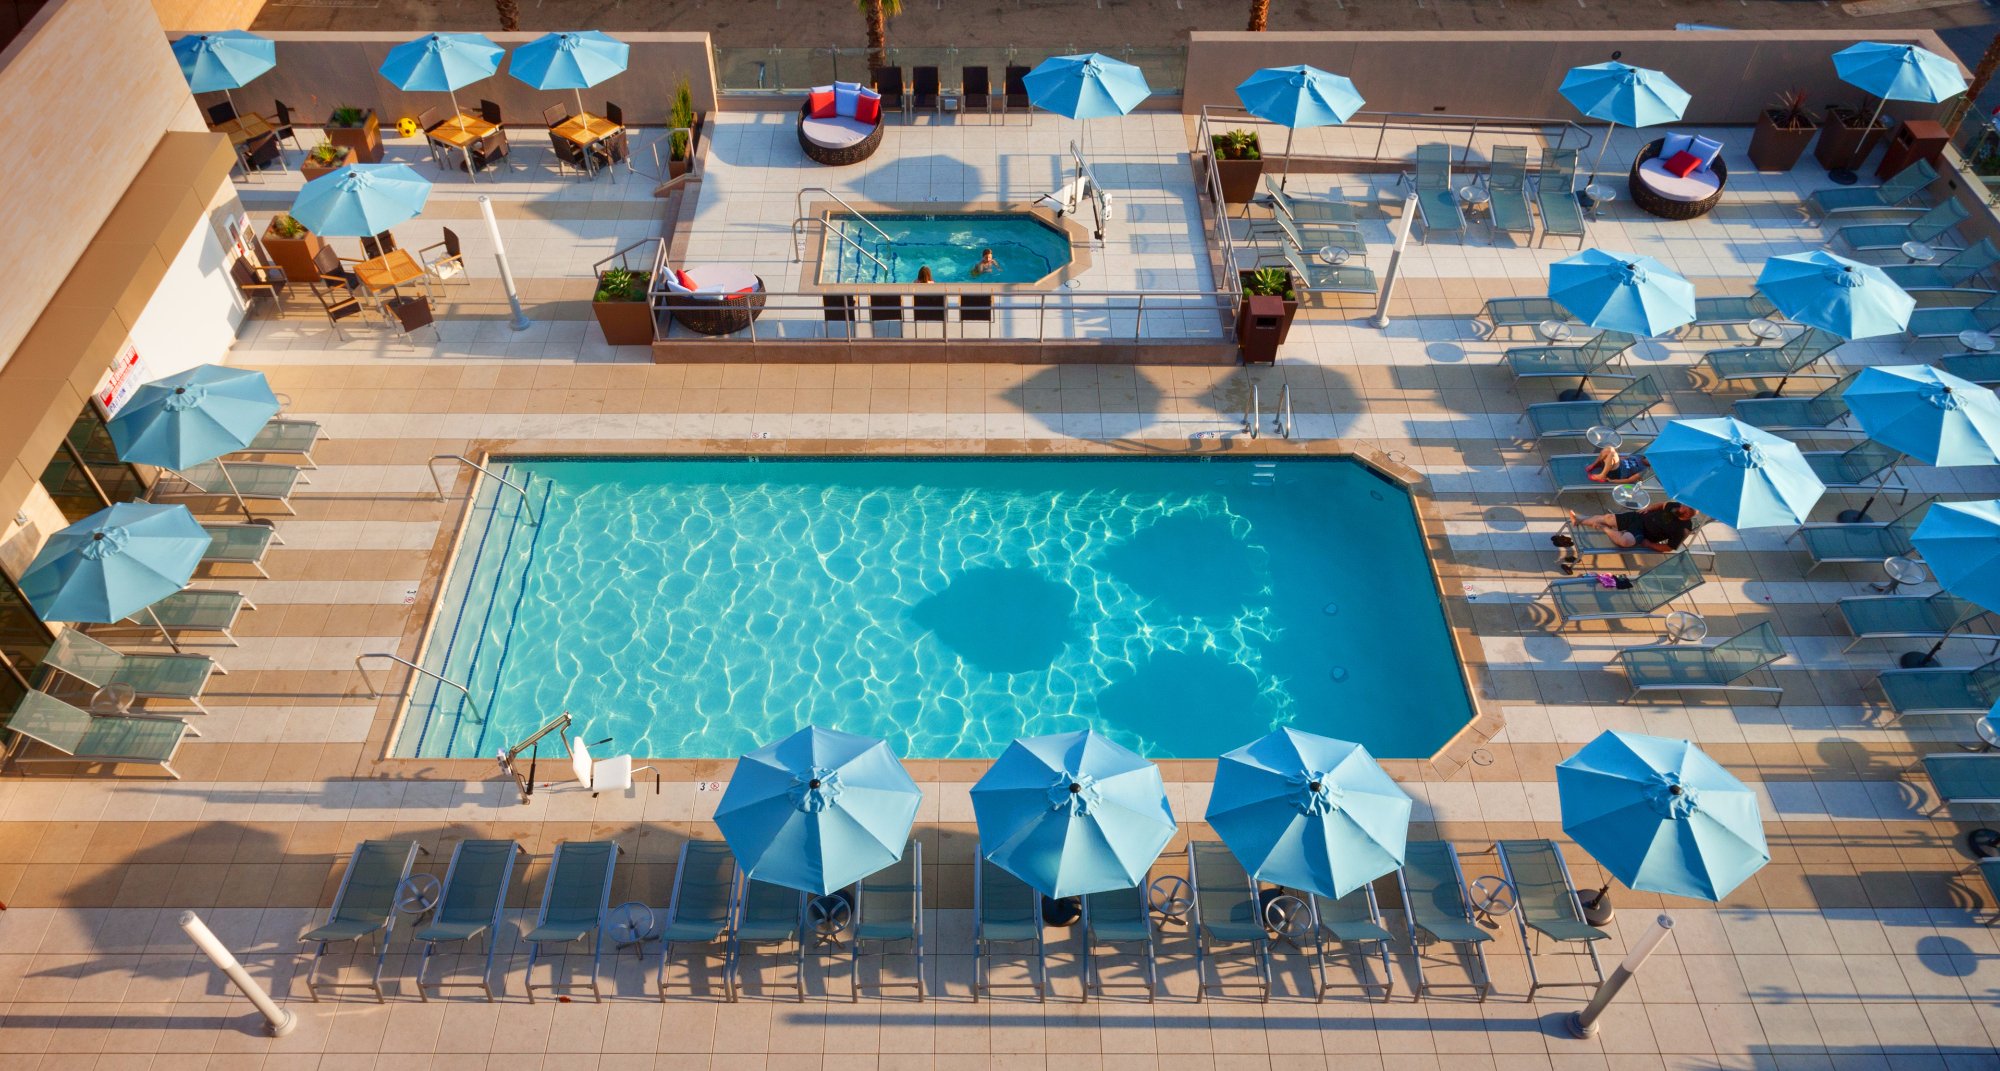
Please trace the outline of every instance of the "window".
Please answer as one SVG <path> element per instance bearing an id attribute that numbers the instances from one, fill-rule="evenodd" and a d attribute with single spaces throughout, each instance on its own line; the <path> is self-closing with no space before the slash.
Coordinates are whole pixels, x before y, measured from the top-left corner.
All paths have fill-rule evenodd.
<path id="1" fill-rule="evenodd" d="M 69 521 L 75 522 L 115 503 L 143 498 L 146 490 L 133 467 L 120 460 L 96 403 L 91 402 L 80 413 L 55 456 L 44 470 L 40 481 Z"/>

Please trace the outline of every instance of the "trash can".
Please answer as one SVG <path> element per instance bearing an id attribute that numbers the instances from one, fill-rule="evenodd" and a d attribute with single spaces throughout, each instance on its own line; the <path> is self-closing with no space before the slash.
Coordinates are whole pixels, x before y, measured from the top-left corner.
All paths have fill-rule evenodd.
<path id="1" fill-rule="evenodd" d="M 1284 326 L 1284 307 L 1282 297 L 1260 295 L 1248 297 L 1240 304 L 1236 330 L 1241 359 L 1244 364 L 1273 364 L 1282 341 Z"/>
<path id="2" fill-rule="evenodd" d="M 1876 173 L 1879 178 L 1887 179 L 1899 173 L 1919 159 L 1935 165 L 1939 162 L 1944 146 L 1949 142 L 1949 135 L 1939 123 L 1929 120 L 1909 120 L 1898 126 L 1890 136 L 1888 145 Z"/>

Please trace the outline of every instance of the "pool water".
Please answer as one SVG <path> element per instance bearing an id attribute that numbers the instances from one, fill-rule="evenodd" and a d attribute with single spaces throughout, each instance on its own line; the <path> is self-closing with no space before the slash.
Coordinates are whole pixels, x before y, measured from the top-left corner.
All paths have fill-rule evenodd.
<path id="1" fill-rule="evenodd" d="M 1012 737 L 1094 727 L 1151 757 L 1210 758 L 1281 725 L 1362 742 L 1380 757 L 1428 757 L 1473 716 L 1407 493 L 1365 465 L 1345 459 L 612 459 L 514 459 L 495 469 L 529 490 L 527 498 L 482 479 L 421 661 L 471 692 L 418 687 L 395 747 L 399 756 L 486 757 L 567 709 L 585 738 L 645 757 L 732 757 L 809 724 L 886 738 L 903 757 L 993 758 Z"/>
<path id="2" fill-rule="evenodd" d="M 1039 280 L 1070 262 L 1070 238 L 1031 214 L 986 212 L 953 214 L 868 214 L 875 227 L 849 216 L 834 215 L 829 224 L 855 240 L 851 243 L 828 235 L 821 261 L 821 283 L 904 283 L 914 281 L 922 267 L 929 266 L 935 283 L 1018 283 Z M 993 250 L 998 269 L 976 276 L 971 273 L 985 249 Z M 857 243 L 876 259 L 871 260 L 856 250 Z"/>

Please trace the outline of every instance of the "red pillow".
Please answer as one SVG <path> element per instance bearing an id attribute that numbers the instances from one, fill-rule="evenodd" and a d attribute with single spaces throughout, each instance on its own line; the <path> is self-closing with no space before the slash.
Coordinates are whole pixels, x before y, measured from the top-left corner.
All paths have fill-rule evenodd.
<path id="1" fill-rule="evenodd" d="M 683 270 L 676 269 L 675 274 L 676 280 L 681 286 L 690 291 L 696 291 L 700 288 L 691 277 Z"/>
<path id="2" fill-rule="evenodd" d="M 810 116 L 816 118 L 827 118 L 834 117 L 836 113 L 835 93 L 830 89 L 823 92 L 819 91 L 810 92 L 809 99 Z"/>
<path id="3" fill-rule="evenodd" d="M 1663 165 L 1664 169 L 1675 176 L 1684 178 L 1701 166 L 1700 158 L 1689 152 L 1683 151 L 1668 159 Z"/>
<path id="4" fill-rule="evenodd" d="M 858 99 L 855 118 L 859 121 L 870 124 L 879 124 L 881 116 L 881 100 L 879 96 L 872 97 L 864 95 Z"/>
<path id="5" fill-rule="evenodd" d="M 753 285 L 744 287 L 738 290 L 733 292 L 736 295 L 750 294 L 755 292 L 755 286 Z"/>

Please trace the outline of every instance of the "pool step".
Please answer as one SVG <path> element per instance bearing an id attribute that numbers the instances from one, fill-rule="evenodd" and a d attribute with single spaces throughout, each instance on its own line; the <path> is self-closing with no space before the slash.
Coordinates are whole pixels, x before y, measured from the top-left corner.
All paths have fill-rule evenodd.
<path id="1" fill-rule="evenodd" d="M 1256 461 L 1251 464 L 1251 472 L 1248 478 L 1248 486 L 1262 488 L 1276 487 L 1278 480 L 1277 463 L 1269 461 Z"/>

